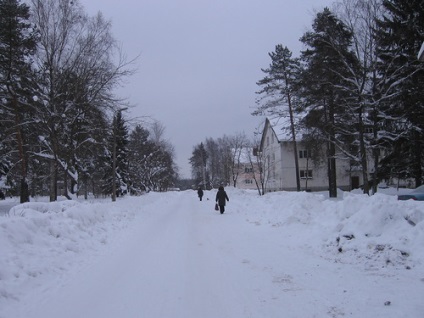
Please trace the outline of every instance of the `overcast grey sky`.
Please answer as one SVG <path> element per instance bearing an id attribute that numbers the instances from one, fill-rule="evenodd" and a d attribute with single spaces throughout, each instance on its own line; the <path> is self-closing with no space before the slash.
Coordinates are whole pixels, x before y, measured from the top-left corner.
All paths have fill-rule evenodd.
<path id="1" fill-rule="evenodd" d="M 244 131 L 250 139 L 263 118 L 251 116 L 258 88 L 256 82 L 264 76 L 260 68 L 266 68 L 270 62 L 269 54 L 278 43 L 287 46 L 296 57 L 302 48 L 299 38 L 310 29 L 316 12 L 332 4 L 334 0 L 263 0 L 259 1 L 239 0 L 80 0 L 88 14 L 93 15 L 100 11 L 113 23 L 113 33 L 129 59 L 141 54 L 135 66 L 138 70 L 117 93 L 120 97 L 127 97 L 129 102 L 137 107 L 131 110 L 130 116 L 150 116 L 162 123 L 165 128 L 165 136 L 175 148 L 176 162 L 183 177 L 190 177 L 189 159 L 195 146 L 209 137 L 216 139 L 225 135 L 234 135 Z"/>

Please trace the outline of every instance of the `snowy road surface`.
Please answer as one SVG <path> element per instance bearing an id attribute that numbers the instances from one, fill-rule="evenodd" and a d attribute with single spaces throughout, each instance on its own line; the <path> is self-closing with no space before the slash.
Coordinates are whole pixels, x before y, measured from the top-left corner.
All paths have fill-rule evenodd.
<path id="1" fill-rule="evenodd" d="M 303 317 L 403 317 L 401 306 L 414 306 L 417 312 L 422 309 L 417 307 L 424 294 L 418 295 L 409 288 L 410 284 L 420 284 L 419 280 L 407 271 L 396 274 L 392 272 L 366 271 L 355 265 L 337 263 L 324 257 L 296 238 L 295 232 L 286 233 L 277 225 L 263 224 L 260 219 L 251 218 L 243 210 L 246 206 L 231 197 L 225 214 L 221 215 L 213 210 L 213 193 L 207 193 L 203 202 L 199 202 L 193 193 L 183 192 L 158 197 L 159 205 L 144 205 L 142 214 L 136 216 L 127 229 L 119 234 L 114 241 L 97 256 L 93 257 L 82 266 L 38 288 L 21 300 L 13 317 L 5 316 L 1 318 L 73 318 L 77 317 L 98 318 L 157 318 L 161 317 L 190 318 Z M 398 308 L 395 299 L 404 303 Z"/>

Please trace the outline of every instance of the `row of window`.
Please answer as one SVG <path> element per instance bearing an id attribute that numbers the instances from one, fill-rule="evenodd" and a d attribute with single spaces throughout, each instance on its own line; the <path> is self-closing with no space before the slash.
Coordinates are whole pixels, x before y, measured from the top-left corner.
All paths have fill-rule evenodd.
<path id="1" fill-rule="evenodd" d="M 299 172 L 300 178 L 305 179 L 313 179 L 311 178 L 313 177 L 312 170 L 300 170 Z"/>
<path id="2" fill-rule="evenodd" d="M 299 153 L 299 158 L 311 158 L 311 151 L 309 150 L 300 150 Z"/>
<path id="3" fill-rule="evenodd" d="M 307 159 L 305 158 L 311 158 L 311 151 L 309 150 L 300 150 L 299 153 L 299 158 L 303 159 L 303 158 Z M 275 161 L 275 153 L 272 153 L 272 160 Z M 268 161 L 270 161 L 270 157 L 268 154 Z"/>
<path id="4" fill-rule="evenodd" d="M 313 178 L 313 174 L 312 170 L 300 170 L 299 173 L 300 178 L 303 179 L 311 179 Z M 245 184 L 253 184 L 253 180 L 251 179 L 246 179 L 245 182 Z"/>
<path id="5" fill-rule="evenodd" d="M 371 127 L 365 127 L 364 129 L 364 133 L 366 134 L 370 134 L 374 133 L 374 129 Z M 275 137 L 273 132 L 270 133 L 272 139 L 271 142 L 271 143 L 275 143 L 274 142 Z M 271 145 L 270 144 L 270 139 L 268 135 L 267 137 L 267 146 Z M 306 156 L 305 158 L 307 158 Z"/>

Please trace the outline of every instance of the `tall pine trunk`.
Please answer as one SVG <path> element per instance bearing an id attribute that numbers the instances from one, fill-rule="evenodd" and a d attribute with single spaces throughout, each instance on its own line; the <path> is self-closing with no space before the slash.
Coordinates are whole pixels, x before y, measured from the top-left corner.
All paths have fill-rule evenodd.
<path id="1" fill-rule="evenodd" d="M 366 148 L 364 139 L 364 135 L 363 114 L 362 107 L 361 105 L 359 112 L 359 122 L 358 127 L 360 147 L 360 154 L 361 158 L 360 159 L 362 171 L 363 179 L 363 193 L 365 194 L 369 194 L 369 189 L 368 170 L 368 166 Z"/>
<path id="2" fill-rule="evenodd" d="M 337 198 L 337 183 L 336 160 L 336 148 L 335 144 L 336 140 L 335 133 L 335 126 L 334 101 L 331 97 L 328 103 L 326 114 L 327 118 L 326 121 L 328 132 L 328 140 L 329 138 L 327 158 L 328 162 L 328 171 L 329 193 L 329 198 Z"/>
<path id="3" fill-rule="evenodd" d="M 57 201 L 57 161 L 54 159 L 50 161 L 50 202 Z"/>
<path id="4" fill-rule="evenodd" d="M 299 169 L 298 152 L 296 136 L 295 126 L 293 108 L 290 94 L 287 94 L 287 99 L 289 108 L 290 124 L 291 132 L 293 140 L 294 154 L 295 167 L 297 191 L 299 192 L 301 190 L 300 181 Z"/>
<path id="5" fill-rule="evenodd" d="M 422 139 L 419 132 L 415 131 L 414 130 L 413 135 L 414 144 L 413 151 L 414 164 L 413 167 L 413 177 L 415 180 L 415 186 L 417 187 L 421 185 L 422 185 L 422 181 L 423 171 L 422 167 L 423 161 L 422 159 L 423 155 Z"/>
<path id="6" fill-rule="evenodd" d="M 16 138 L 17 141 L 19 157 L 21 165 L 21 170 L 20 193 L 20 203 L 29 202 L 29 189 L 27 181 L 27 163 L 26 156 L 24 148 L 24 140 L 21 125 L 22 119 L 21 121 L 18 105 L 17 97 L 13 95 L 13 102 L 15 113 Z"/>

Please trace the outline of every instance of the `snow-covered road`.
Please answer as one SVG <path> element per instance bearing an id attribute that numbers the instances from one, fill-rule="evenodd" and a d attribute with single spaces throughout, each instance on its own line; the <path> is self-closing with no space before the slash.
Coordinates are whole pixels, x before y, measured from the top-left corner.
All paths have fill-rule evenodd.
<path id="1" fill-rule="evenodd" d="M 30 301 L 21 300 L 20 309 L 16 311 L 13 318 L 71 318 L 79 317 L 96 318 L 156 318 L 164 317 L 181 318 L 200 317 L 204 318 L 287 317 L 403 317 L 402 307 L 419 305 L 422 295 L 416 295 L 416 289 L 408 288 L 413 284 L 420 284 L 420 280 L 407 272 L 365 271 L 355 265 L 338 263 L 326 258 L 307 244 L 302 232 L 297 240 L 295 228 L 286 231 L 277 224 L 264 224 L 266 219 L 251 217 L 246 209 L 246 203 L 231 197 L 226 213 L 221 215 L 213 210 L 213 192 L 207 193 L 203 202 L 199 202 L 193 193 L 184 192 L 165 195 L 153 194 L 161 203 L 144 204 L 140 197 L 140 208 L 143 212 L 136 216 L 127 229 L 119 233 L 103 252 L 63 275 L 29 294 Z"/>
<path id="2" fill-rule="evenodd" d="M 248 251 L 254 256 L 254 248 L 261 243 L 246 233 L 234 228 L 236 215 L 229 213 L 222 215 L 213 212 L 211 201 L 198 202 L 195 198 L 186 195 L 182 195 L 163 205 L 162 210 L 151 214 L 148 219 L 139 218 L 130 231 L 111 252 L 96 261 L 66 284 L 48 295 L 38 308 L 29 310 L 25 317 L 62 318 L 81 317 L 81 313 L 90 318 L 123 317 L 242 317 L 257 316 L 256 307 L 263 302 L 265 308 L 269 307 L 268 301 L 276 303 L 272 296 L 262 295 L 270 292 L 269 288 L 273 283 L 270 276 L 267 282 L 251 262 Z M 237 249 L 246 244 L 246 250 Z M 254 244 L 252 251 L 247 244 Z M 248 274 L 245 271 L 257 272 Z M 265 272 L 272 269 L 264 268 Z"/>

